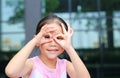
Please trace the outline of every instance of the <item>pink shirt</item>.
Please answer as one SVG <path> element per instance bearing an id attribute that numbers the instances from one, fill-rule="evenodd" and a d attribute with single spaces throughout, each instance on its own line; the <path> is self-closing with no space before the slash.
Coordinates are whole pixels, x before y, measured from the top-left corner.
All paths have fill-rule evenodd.
<path id="1" fill-rule="evenodd" d="M 66 69 L 66 60 L 64 59 L 60 59 L 58 58 L 57 60 L 56 69 L 52 69 L 47 67 L 40 59 L 38 56 L 34 56 L 36 57 L 31 58 L 34 63 L 34 66 L 29 78 L 67 78 Z"/>

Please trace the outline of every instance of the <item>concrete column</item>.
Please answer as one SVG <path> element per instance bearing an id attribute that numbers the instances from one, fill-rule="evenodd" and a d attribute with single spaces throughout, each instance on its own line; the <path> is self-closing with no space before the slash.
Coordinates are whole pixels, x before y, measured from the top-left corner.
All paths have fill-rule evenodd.
<path id="1" fill-rule="evenodd" d="M 2 49 L 2 36 L 1 38 L 2 32 L 2 27 L 1 22 L 2 24 L 1 20 L 2 22 L 1 14 L 2 10 L 1 9 L 2 7 L 1 0 L 0 1 L 0 52 Z"/>
<path id="2" fill-rule="evenodd" d="M 37 24 L 41 17 L 41 0 L 25 0 L 25 5 L 24 3 L 25 7 L 25 31 L 26 43 L 34 37 L 32 36 L 34 36 Z M 37 52 L 36 49 L 34 51 L 33 49 L 33 53 L 32 51 L 30 58 L 31 57 L 39 53 L 37 49 Z"/>

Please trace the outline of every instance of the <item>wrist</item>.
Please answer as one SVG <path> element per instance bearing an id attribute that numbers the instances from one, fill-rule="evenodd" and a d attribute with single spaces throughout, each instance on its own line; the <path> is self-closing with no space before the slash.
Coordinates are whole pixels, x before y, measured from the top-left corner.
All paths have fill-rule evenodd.
<path id="1" fill-rule="evenodd" d="M 66 52 L 70 52 L 74 50 L 75 49 L 71 46 L 70 46 L 64 50 L 68 51 Z"/>
<path id="2" fill-rule="evenodd" d="M 37 38 L 35 37 L 31 40 L 36 44 L 40 43 L 39 42 Z"/>

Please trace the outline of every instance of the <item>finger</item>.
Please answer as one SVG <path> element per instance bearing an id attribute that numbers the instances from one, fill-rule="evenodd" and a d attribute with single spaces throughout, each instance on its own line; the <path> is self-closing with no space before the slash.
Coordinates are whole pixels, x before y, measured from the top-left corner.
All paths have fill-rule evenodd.
<path id="1" fill-rule="evenodd" d="M 46 33 L 42 36 L 41 40 L 41 44 L 50 42 L 52 39 L 51 40 L 52 35 L 50 33 Z"/>
<path id="2" fill-rule="evenodd" d="M 52 41 L 52 39 L 48 39 L 42 38 L 40 42 L 40 44 L 43 44 L 48 43 Z"/>
<path id="3" fill-rule="evenodd" d="M 50 27 L 47 25 L 45 25 L 42 29 L 42 31 L 47 32 L 45 33 L 56 31 L 58 29 L 55 27 Z"/>
<path id="4" fill-rule="evenodd" d="M 48 25 L 46 24 L 42 26 L 41 30 L 45 30 Z"/>
<path id="5" fill-rule="evenodd" d="M 43 36 L 45 39 L 50 39 L 52 37 L 51 33 L 44 33 Z"/>
<path id="6" fill-rule="evenodd" d="M 40 31 L 37 35 L 41 35 L 39 34 L 43 35 L 45 32 L 45 30 L 47 26 L 47 24 L 46 24 L 43 26 L 42 27 Z"/>
<path id="7" fill-rule="evenodd" d="M 59 30 L 55 31 L 53 34 L 52 32 L 53 37 L 59 34 L 64 34 L 60 31 Z"/>
<path id="8" fill-rule="evenodd" d="M 68 31 L 72 36 L 74 32 L 72 28 L 71 28 L 69 24 L 67 24 L 68 26 Z"/>
<path id="9" fill-rule="evenodd" d="M 67 24 L 68 28 L 68 32 L 72 31 L 71 30 L 71 28 L 69 24 Z"/>
<path id="10" fill-rule="evenodd" d="M 66 30 L 63 23 L 61 24 L 64 35 L 66 32 Z"/>
<path id="11" fill-rule="evenodd" d="M 55 27 L 46 27 L 48 28 L 44 31 L 48 32 L 46 33 L 56 31 L 58 29 Z"/>

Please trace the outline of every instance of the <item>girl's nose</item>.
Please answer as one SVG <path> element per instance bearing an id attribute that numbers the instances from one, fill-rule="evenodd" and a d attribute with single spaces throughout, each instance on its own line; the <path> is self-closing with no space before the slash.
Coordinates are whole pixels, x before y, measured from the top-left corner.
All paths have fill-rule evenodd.
<path id="1" fill-rule="evenodd" d="M 54 39 L 52 39 L 50 43 L 50 46 L 52 46 L 56 47 L 56 43 Z"/>

